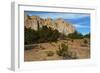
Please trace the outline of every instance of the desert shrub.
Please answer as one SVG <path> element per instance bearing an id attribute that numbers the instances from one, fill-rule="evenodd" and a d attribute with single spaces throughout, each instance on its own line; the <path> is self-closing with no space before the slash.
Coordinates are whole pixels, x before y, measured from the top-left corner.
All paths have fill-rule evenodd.
<path id="1" fill-rule="evenodd" d="M 57 50 L 57 54 L 60 56 L 65 56 L 68 52 L 68 46 L 66 46 L 66 45 L 62 43 L 60 48 L 60 46 L 59 45 L 59 50 Z"/>
<path id="2" fill-rule="evenodd" d="M 41 27 L 43 28 L 39 28 L 39 30 L 34 30 L 30 28 L 26 28 L 25 26 L 24 31 L 25 31 L 24 34 L 25 38 L 23 39 L 25 39 L 24 43 L 26 44 L 24 45 L 37 43 L 48 42 L 56 42 L 58 40 L 60 33 L 59 34 L 58 30 L 53 30 L 52 28 L 45 26 Z"/>
<path id="3" fill-rule="evenodd" d="M 61 44 L 61 47 L 58 48 L 60 49 L 56 51 L 58 55 L 63 57 L 63 59 L 76 59 L 77 57 L 75 52 L 72 52 L 68 51 L 68 46 L 64 44 Z"/>
<path id="4" fill-rule="evenodd" d="M 44 26 L 39 30 L 39 34 L 40 38 L 39 37 L 40 42 L 51 42 L 49 41 L 53 42 L 51 41 L 57 41 L 58 37 L 59 37 L 59 33 L 58 30 L 53 30 L 52 28 L 45 26 Z"/>
<path id="5" fill-rule="evenodd" d="M 55 53 L 51 51 L 47 51 L 47 56 L 53 56 L 54 54 Z"/>
<path id="6" fill-rule="evenodd" d="M 88 42 L 85 38 L 83 42 L 85 43 L 83 44 L 88 44 Z"/>
<path id="7" fill-rule="evenodd" d="M 37 32 L 36 31 L 31 29 L 32 28 L 24 28 L 24 32 L 25 30 L 24 35 L 25 36 L 24 39 L 25 41 L 23 42 L 27 45 L 28 44 L 32 44 L 37 42 L 39 36 Z"/>
<path id="8" fill-rule="evenodd" d="M 74 42 L 73 38 L 71 41 L 72 42 Z"/>
<path id="9" fill-rule="evenodd" d="M 90 38 L 90 33 L 86 34 L 82 37 L 86 38 Z"/>
<path id="10" fill-rule="evenodd" d="M 59 39 L 64 40 L 68 39 L 67 38 L 67 36 L 65 34 L 61 33 L 60 34 Z"/>
<path id="11" fill-rule="evenodd" d="M 83 35 L 80 33 L 76 31 L 73 33 L 68 34 L 68 36 L 66 37 L 73 39 L 79 39 L 83 38 Z"/>

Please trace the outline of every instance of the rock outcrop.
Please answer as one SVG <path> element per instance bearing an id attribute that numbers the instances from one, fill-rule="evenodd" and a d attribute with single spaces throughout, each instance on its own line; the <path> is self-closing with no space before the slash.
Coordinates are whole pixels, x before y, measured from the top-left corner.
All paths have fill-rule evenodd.
<path id="1" fill-rule="evenodd" d="M 75 30 L 74 26 L 71 26 L 73 25 L 69 23 L 64 21 L 62 18 L 57 18 L 59 19 L 54 20 L 50 18 L 46 18 L 46 19 L 41 18 L 38 16 L 25 16 L 24 19 L 24 25 L 26 28 L 30 28 L 36 30 L 37 30 L 39 26 L 41 28 L 43 26 L 51 27 L 53 29 L 57 29 L 59 32 L 64 34 L 67 35 L 74 32 Z"/>

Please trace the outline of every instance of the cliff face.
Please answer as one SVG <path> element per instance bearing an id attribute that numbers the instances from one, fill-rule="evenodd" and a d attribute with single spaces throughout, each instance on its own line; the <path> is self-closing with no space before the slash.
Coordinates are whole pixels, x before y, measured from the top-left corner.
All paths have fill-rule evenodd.
<path id="1" fill-rule="evenodd" d="M 55 19 L 57 20 L 52 20 L 51 18 L 47 18 L 45 19 L 41 18 L 38 16 L 25 16 L 24 19 L 24 25 L 26 28 L 30 28 L 36 30 L 37 30 L 39 26 L 41 28 L 43 26 L 52 27 L 50 28 L 56 29 L 60 32 L 66 35 L 70 34 L 68 33 L 73 33 L 75 30 L 74 25 L 73 27 L 71 23 L 70 25 L 67 21 L 66 23 L 62 18 Z"/>

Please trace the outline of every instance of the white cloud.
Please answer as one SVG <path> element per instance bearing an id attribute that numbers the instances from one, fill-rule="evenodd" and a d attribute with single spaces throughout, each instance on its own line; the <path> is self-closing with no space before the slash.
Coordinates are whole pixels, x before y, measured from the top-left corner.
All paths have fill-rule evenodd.
<path id="1" fill-rule="evenodd" d="M 84 14 L 74 14 L 76 13 L 70 14 L 71 13 L 67 14 L 63 14 L 63 16 L 64 18 L 73 19 L 81 18 L 89 16 L 90 15 Z"/>
<path id="2" fill-rule="evenodd" d="M 54 18 L 61 18 L 70 19 L 74 19 L 81 18 L 89 16 L 88 14 L 81 14 L 69 13 L 48 13 L 44 14 L 39 14 L 40 16 L 45 18 L 49 17 Z"/>
<path id="3" fill-rule="evenodd" d="M 30 14 L 30 12 L 26 12 L 26 14 L 34 15 L 41 16 L 39 17 L 45 18 L 50 17 L 54 19 L 57 18 L 61 18 L 70 19 L 74 19 L 81 18 L 89 16 L 89 14 L 85 14 L 75 13 L 60 13 L 56 12 L 58 13 L 46 12 L 38 12 L 40 13 L 36 12 L 38 13 L 35 12 L 35 15 L 34 12 Z"/>
<path id="4" fill-rule="evenodd" d="M 73 24 L 74 27 L 79 28 L 90 28 L 90 27 L 85 25 Z"/>

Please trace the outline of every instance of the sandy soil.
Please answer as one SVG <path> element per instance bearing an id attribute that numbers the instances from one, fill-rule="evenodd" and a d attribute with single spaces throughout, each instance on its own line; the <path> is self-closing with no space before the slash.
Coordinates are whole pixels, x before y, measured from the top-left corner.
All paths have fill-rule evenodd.
<path id="1" fill-rule="evenodd" d="M 74 52 L 76 53 L 77 57 L 77 59 L 85 59 L 90 58 L 90 45 L 89 44 L 85 44 L 84 41 L 84 39 L 76 39 L 72 40 L 71 39 L 67 40 L 60 40 L 56 42 L 48 43 L 40 43 L 36 45 L 38 46 L 31 48 L 33 49 L 27 50 L 25 50 L 24 53 L 24 60 L 27 61 L 38 61 L 53 60 L 61 60 L 64 58 L 62 57 L 58 55 L 57 55 L 56 51 L 58 50 L 60 44 L 63 43 L 67 45 L 68 45 L 69 51 Z M 48 52 L 52 52 L 54 54 L 52 56 L 48 56 Z M 88 39 L 87 39 L 88 41 L 90 40 Z"/>

